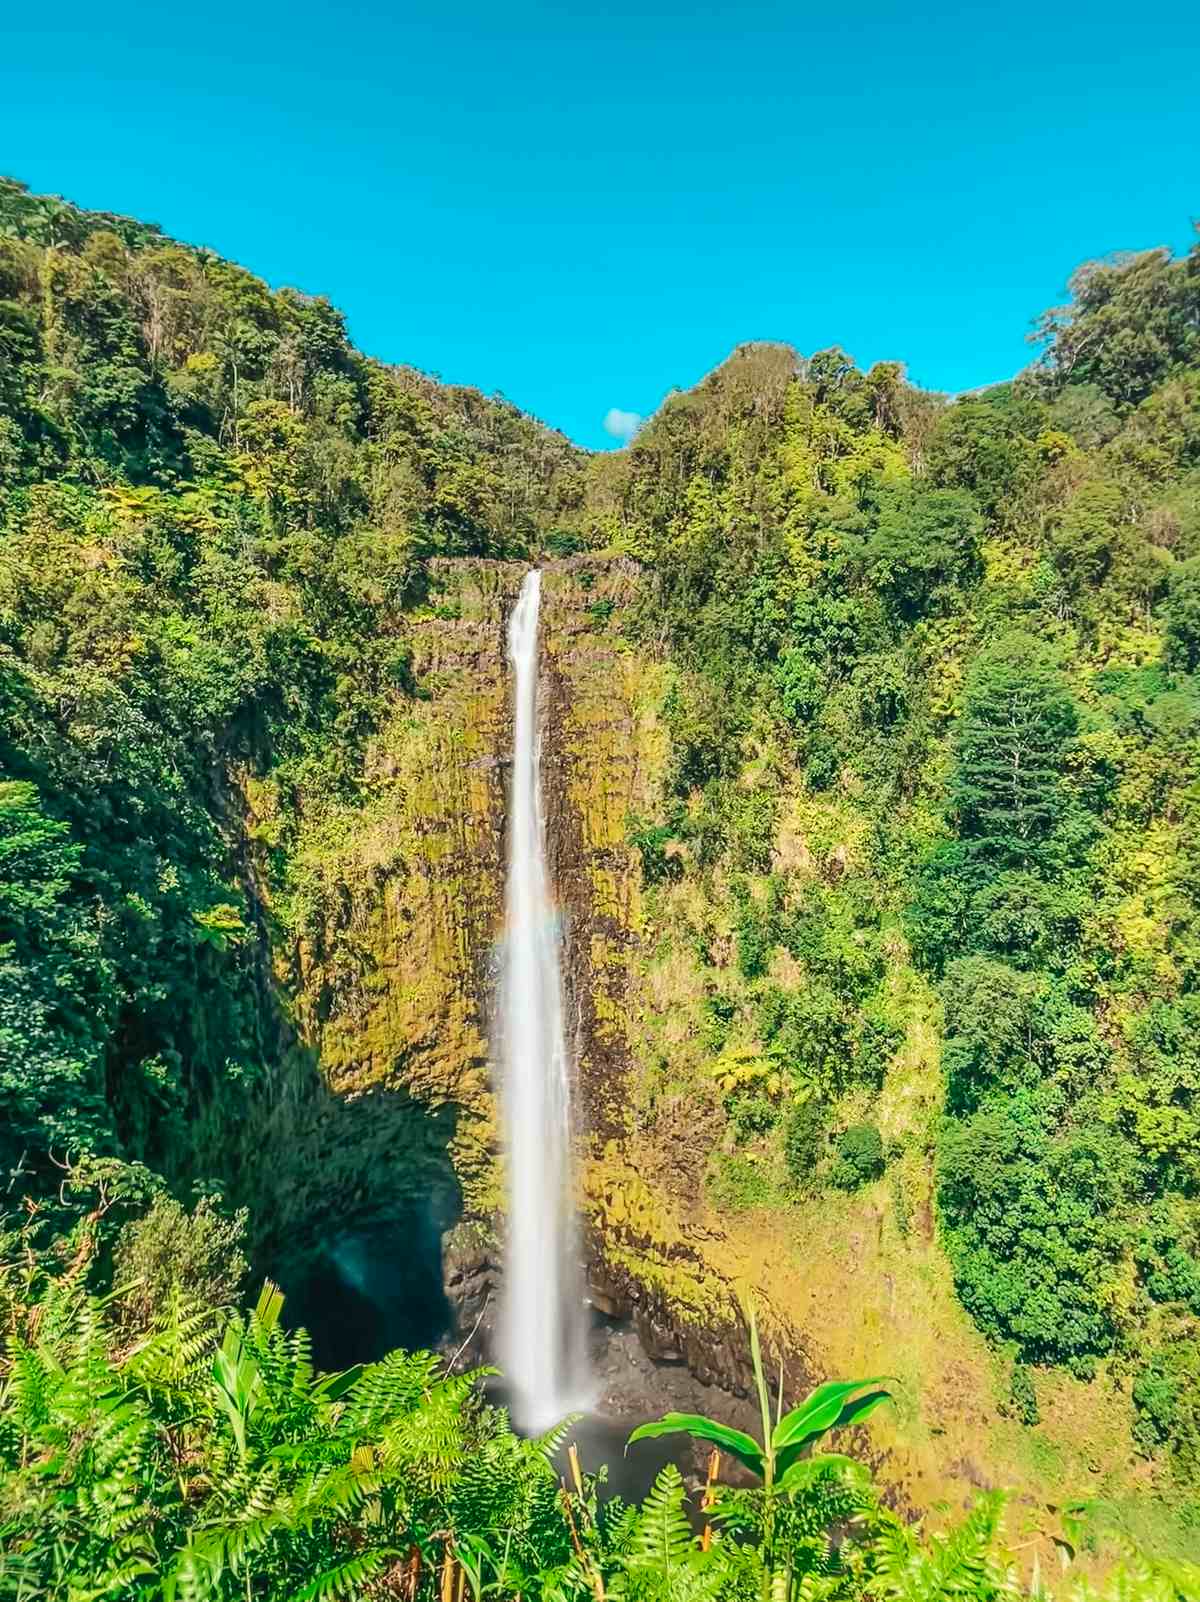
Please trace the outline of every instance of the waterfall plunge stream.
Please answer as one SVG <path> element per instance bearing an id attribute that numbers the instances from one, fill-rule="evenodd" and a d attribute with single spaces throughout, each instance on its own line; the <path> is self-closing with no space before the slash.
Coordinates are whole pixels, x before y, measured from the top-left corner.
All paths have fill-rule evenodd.
<path id="1" fill-rule="evenodd" d="M 524 579 L 508 630 L 508 653 L 514 676 L 514 739 L 508 829 L 506 920 L 500 1002 L 502 1097 L 506 1129 L 509 1211 L 498 1355 L 508 1383 L 513 1417 L 523 1428 L 541 1431 L 587 1401 L 584 1308 L 572 1183 L 569 1068 L 564 1033 L 559 928 L 550 892 L 541 786 L 541 743 L 538 715 L 540 572 L 532 569 Z"/>

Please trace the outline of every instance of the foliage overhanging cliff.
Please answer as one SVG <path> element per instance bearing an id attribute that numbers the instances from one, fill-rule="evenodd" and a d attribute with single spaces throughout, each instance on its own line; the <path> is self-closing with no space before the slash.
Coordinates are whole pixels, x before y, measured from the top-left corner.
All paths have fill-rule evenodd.
<path id="1" fill-rule="evenodd" d="M 29 196 L 10 183 L 0 193 L 0 407 L 4 515 L 2 672 L 5 858 L 4 1165 L 42 1189 L 69 1152 L 136 1159 L 171 1173 L 213 1174 L 231 1119 L 275 1068 L 287 1029 L 270 991 L 268 948 L 288 964 L 330 916 L 321 848 L 347 848 L 346 816 L 380 810 L 397 764 L 369 753 L 385 725 L 413 729 L 437 691 L 412 677 L 421 660 L 420 620 L 439 611 L 430 556 L 527 554 L 573 494 L 579 452 L 503 403 L 364 360 L 348 346 L 341 316 L 324 300 L 270 291 L 249 273 L 131 223 Z M 437 767 L 417 732 L 409 756 Z M 483 691 L 504 698 L 499 672 Z"/>
<path id="2" fill-rule="evenodd" d="M 448 1141 L 470 1208 L 494 1204 L 480 1000 L 499 855 L 504 688 L 497 650 L 508 579 L 486 561 L 579 551 L 627 559 L 616 582 L 603 562 L 567 566 L 547 622 L 566 722 L 559 773 L 577 836 L 578 903 L 594 916 L 582 985 L 594 1086 L 619 1071 L 589 1158 L 589 1207 L 619 1262 L 699 1314 L 719 1253 L 687 1261 L 687 1221 L 720 1221 L 732 1276 L 746 1267 L 747 1218 L 766 1240 L 877 1229 L 880 1248 L 857 1247 L 864 1278 L 940 1271 L 1000 1357 L 1002 1407 L 1029 1423 L 1064 1372 L 1126 1403 L 1138 1442 L 1191 1484 L 1200 1470 L 1200 1090 L 1196 830 L 1200 705 L 1200 257 L 1149 253 L 1080 271 L 1070 307 L 1046 318 L 1044 359 L 1020 380 L 953 402 L 914 390 L 890 363 L 862 375 L 844 355 L 747 345 L 691 393 L 672 396 L 626 451 L 591 459 L 505 403 L 361 358 L 335 310 L 123 219 L 0 187 L 0 825 L 4 1166 L 55 1223 L 61 1161 L 80 1156 L 136 1209 L 161 1183 L 231 1186 L 228 1130 L 278 1096 L 284 1058 L 311 1047 L 336 1091 L 381 1084 L 466 1110 Z M 630 770 L 606 788 L 603 752 Z"/>

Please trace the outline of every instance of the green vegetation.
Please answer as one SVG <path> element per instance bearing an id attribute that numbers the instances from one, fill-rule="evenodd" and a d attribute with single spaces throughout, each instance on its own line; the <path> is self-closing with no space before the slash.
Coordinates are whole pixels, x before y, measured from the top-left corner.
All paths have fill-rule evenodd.
<path id="1" fill-rule="evenodd" d="M 416 726 L 447 669 L 416 650 L 420 630 L 469 626 L 445 559 L 624 556 L 640 573 L 635 607 L 592 593 L 580 616 L 590 642 L 654 661 L 652 720 L 662 759 L 626 805 L 639 920 L 634 989 L 601 1020 L 641 1070 L 629 1118 L 672 1159 L 648 1170 L 647 1192 L 689 1180 L 718 1214 L 858 1207 L 937 1241 L 962 1303 L 997 1353 L 997 1407 L 1030 1430 L 1049 1415 L 1063 1371 L 1125 1397 L 1153 1489 L 1196 1527 L 1200 1465 L 1200 255 L 1153 251 L 1080 270 L 1028 374 L 955 403 L 914 389 L 891 362 L 861 373 L 842 352 L 744 346 L 692 393 L 672 395 L 627 450 L 592 460 L 503 401 L 370 361 L 350 347 L 339 312 L 128 219 L 86 212 L 0 181 L 0 1168 L 11 1217 L 4 1322 L 0 1594 L 31 1596 L 186 1595 L 443 1595 L 442 1565 L 488 1594 L 756 1595 L 768 1571 L 752 1492 L 719 1503 L 722 1540 L 693 1544 L 670 1475 L 641 1510 L 605 1510 L 582 1478 L 565 1509 L 545 1458 L 432 1359 L 397 1357 L 339 1386 L 313 1374 L 269 1296 L 255 1315 L 229 1312 L 271 1221 L 256 1202 L 282 1179 L 246 1161 L 267 1108 L 305 1119 L 293 1069 L 331 1009 L 349 1031 L 394 980 L 365 907 L 331 874 L 351 819 L 386 825 L 410 790 L 417 836 L 436 808 L 479 812 L 478 789 L 429 789 L 433 745 L 388 746 L 385 731 Z M 907 1530 L 851 1475 L 780 1516 L 797 1596 L 1011 1595 L 994 1499 L 945 1539 Z M 427 1105 L 453 1101 L 470 1028 L 457 1016 L 446 1031 L 453 1068 L 420 1088 Z M 405 1092 L 406 1040 L 371 1037 L 371 1063 Z M 362 868 L 378 902 L 401 854 L 393 844 Z M 1171 1580 L 1143 1576 L 1141 1596 L 1171 1596 Z M 485 939 L 464 912 L 456 946 Z M 495 753 L 463 747 L 462 773 Z"/>
<path id="2" fill-rule="evenodd" d="M 673 1413 L 634 1429 L 629 1442 L 684 1432 L 730 1455 L 762 1483 L 753 1529 L 762 1566 L 763 1597 L 789 1596 L 805 1568 L 796 1573 L 795 1531 L 787 1519 L 799 1493 L 823 1486 L 832 1489 L 838 1480 L 863 1488 L 867 1480 L 860 1466 L 844 1455 L 814 1451 L 828 1433 L 866 1419 L 877 1407 L 891 1398 L 876 1380 L 825 1383 L 785 1414 L 781 1379 L 775 1419 L 772 1424 L 772 1401 L 764 1373 L 756 1319 L 752 1305 L 749 1310 L 750 1343 L 762 1433 L 760 1440 L 705 1416 Z"/>
<path id="3" fill-rule="evenodd" d="M 139 1206 L 164 1175 L 175 1186 L 228 1184 L 223 1136 L 272 1085 L 289 1032 L 270 983 L 272 955 L 314 935 L 322 914 L 295 863 L 301 822 L 319 836 L 323 814 L 370 800 L 367 751 L 384 718 L 420 693 L 411 676 L 411 618 L 439 598 L 429 559 L 448 554 L 526 555 L 572 496 L 577 452 L 506 404 L 364 360 L 347 343 L 342 316 L 324 300 L 270 290 L 246 271 L 133 223 L 31 196 L 8 181 L 0 183 L 0 937 L 0 1169 L 41 1205 L 54 1205 L 67 1156 L 103 1159 L 110 1196 L 122 1187 Z"/>
<path id="4" fill-rule="evenodd" d="M 83 1289 L 84 1257 L 54 1276 L 36 1266 L 28 1239 L 12 1238 L 0 1270 L 0 1304 L 7 1336 L 0 1368 L 0 1597 L 60 1602 L 92 1598 L 315 1602 L 336 1598 L 454 1599 L 460 1597 L 715 1599 L 775 1602 L 818 1596 L 841 1602 L 886 1598 L 1047 1598 L 1044 1588 L 1023 1586 L 1005 1541 L 999 1496 L 987 1496 L 955 1529 L 928 1534 L 904 1524 L 882 1504 L 866 1467 L 845 1455 L 811 1450 L 829 1428 L 861 1421 L 885 1395 L 854 1384 L 828 1384 L 786 1414 L 779 1394 L 775 1422 L 754 1339 L 766 1446 L 710 1420 L 675 1415 L 635 1432 L 635 1438 L 684 1427 L 746 1463 L 764 1483 L 748 1490 L 721 1487 L 715 1458 L 704 1497 L 705 1531 L 693 1533 L 681 1472 L 669 1464 L 640 1507 L 601 1497 L 605 1472 L 584 1474 L 573 1446 L 568 1481 L 553 1466 L 570 1423 L 535 1441 L 514 1436 L 503 1411 L 482 1400 L 479 1372 L 455 1374 L 431 1354 L 394 1352 L 381 1362 L 337 1374 L 315 1374 L 303 1330 L 287 1335 L 280 1326 L 281 1296 L 269 1283 L 246 1315 L 193 1298 L 186 1273 L 177 1273 L 148 1320 L 140 1298 L 125 1289 L 102 1301 Z M 1188 1602 L 1200 1593 L 1200 1569 L 1133 1556 L 1101 1594 L 1081 1582 L 1069 1594 L 1083 1602 Z"/>
<path id="5" fill-rule="evenodd" d="M 1045 353 L 1025 376 L 954 404 L 912 389 L 889 363 L 862 374 L 837 350 L 803 360 L 785 346 L 745 346 L 690 394 L 671 397 L 605 477 L 606 501 L 588 506 L 593 538 L 634 554 L 652 575 L 634 637 L 665 642 L 676 671 L 661 715 L 672 740 L 657 813 L 643 811 L 636 832 L 659 949 L 686 956 L 707 999 L 694 1027 L 704 1047 L 685 1093 L 716 1109 L 723 1125 L 707 1195 L 719 1209 L 787 1205 L 815 1189 L 869 1187 L 903 1152 L 916 1151 L 935 1176 L 937 1226 L 963 1302 L 987 1336 L 1020 1356 L 1020 1416 L 1030 1417 L 1033 1370 L 1061 1365 L 1086 1380 L 1101 1362 L 1135 1405 L 1139 1446 L 1171 1454 L 1180 1484 L 1194 1497 L 1194 1352 L 1200 1339 L 1197 1015 L 1195 830 L 1200 760 L 1200 345 L 1200 245 L 1180 259 L 1160 250 L 1080 270 L 1069 306 L 1044 320 Z M 921 978 L 935 984 L 943 1015 L 940 1072 L 899 1116 L 890 1078 L 913 1071 Z M 912 1205 L 896 1188 L 899 1227 L 909 1229 Z"/>

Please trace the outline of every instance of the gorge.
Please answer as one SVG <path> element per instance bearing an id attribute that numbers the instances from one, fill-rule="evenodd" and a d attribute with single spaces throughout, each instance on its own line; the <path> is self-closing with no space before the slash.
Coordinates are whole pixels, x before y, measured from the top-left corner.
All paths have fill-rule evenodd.
<path id="1" fill-rule="evenodd" d="M 179 1298 L 251 1308 L 264 1275 L 283 1285 L 285 1321 L 311 1328 L 321 1371 L 380 1361 L 396 1346 L 501 1360 L 517 1412 L 536 1429 L 575 1399 L 586 1342 L 597 1409 L 633 1419 L 672 1405 L 751 1427 L 747 1298 L 790 1395 L 830 1376 L 894 1375 L 898 1404 L 850 1442 L 903 1515 L 1008 1488 L 1049 1563 L 1064 1502 L 1090 1497 L 1182 1559 L 1193 1549 L 1200 1445 L 1196 788 L 1200 747 L 1200 256 L 1149 252 L 1086 274 L 1041 363 L 1015 382 L 955 402 L 917 389 L 889 362 L 861 373 L 842 352 L 744 345 L 692 391 L 671 396 L 625 450 L 590 455 L 504 402 L 360 356 L 328 301 L 281 290 L 131 220 L 57 204 L 0 183 L 0 986 L 1 1151 L 14 1212 L 3 1268 L 12 1327 L 57 1286 L 95 1291 L 122 1363 Z"/>

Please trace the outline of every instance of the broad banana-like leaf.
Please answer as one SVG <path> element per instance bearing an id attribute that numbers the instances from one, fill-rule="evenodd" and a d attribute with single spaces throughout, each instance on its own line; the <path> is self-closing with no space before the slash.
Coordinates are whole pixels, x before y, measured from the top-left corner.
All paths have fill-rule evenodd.
<path id="1" fill-rule="evenodd" d="M 776 1483 L 779 1491 L 789 1495 L 808 1487 L 823 1474 L 835 1470 L 846 1478 L 865 1484 L 871 1477 L 866 1466 L 842 1454 L 830 1453 L 800 1459 L 794 1462 L 781 1474 Z"/>
<path id="2" fill-rule="evenodd" d="M 798 1406 L 787 1413 L 778 1421 L 772 1436 L 772 1444 L 777 1452 L 801 1440 L 821 1433 L 837 1424 L 848 1398 L 865 1387 L 882 1384 L 882 1376 L 847 1382 L 828 1382 L 820 1386 Z"/>
<path id="3" fill-rule="evenodd" d="M 761 1477 L 764 1471 L 764 1462 L 761 1447 L 748 1435 L 704 1416 L 669 1412 L 660 1419 L 640 1426 L 629 1436 L 627 1447 L 636 1441 L 678 1433 L 687 1433 L 716 1445 L 734 1457 L 754 1473 Z"/>
<path id="4" fill-rule="evenodd" d="M 891 1391 L 884 1386 L 877 1390 L 855 1398 L 844 1406 L 837 1422 L 837 1428 L 845 1428 L 857 1423 L 885 1402 L 894 1401 Z"/>
<path id="5" fill-rule="evenodd" d="M 787 1445 L 777 1450 L 777 1473 L 783 1474 L 798 1460 L 809 1445 L 833 1428 L 847 1427 L 864 1419 L 879 1406 L 891 1399 L 891 1393 L 885 1387 L 841 1403 L 832 1422 L 797 1436 L 794 1431 Z M 788 1414 L 781 1421 L 781 1428 L 794 1415 Z M 870 1384 L 874 1381 L 864 1381 L 859 1384 Z M 794 1410 L 802 1412 L 805 1408 Z"/>

